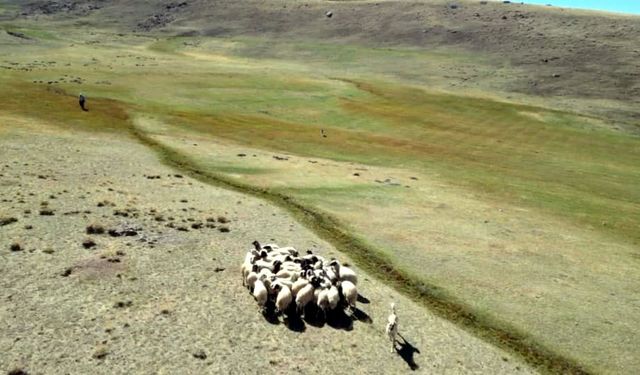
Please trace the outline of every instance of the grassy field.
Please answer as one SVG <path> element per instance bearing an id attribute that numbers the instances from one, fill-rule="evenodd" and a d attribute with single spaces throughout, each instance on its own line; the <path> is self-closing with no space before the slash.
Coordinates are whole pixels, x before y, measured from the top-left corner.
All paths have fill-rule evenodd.
<path id="1" fill-rule="evenodd" d="M 107 28 L 74 27 L 72 20 L 58 23 L 56 28 L 43 28 L 28 20 L 0 24 L 6 30 L 21 32 L 30 39 L 1 35 L 0 47 L 9 52 L 0 58 L 0 100 L 2 111 L 21 118 L 44 120 L 84 137 L 87 131 L 145 138 L 194 168 L 250 191 L 267 191 L 332 219 L 345 232 L 406 277 L 433 288 L 437 297 L 474 314 L 483 327 L 498 327 L 521 338 L 524 343 L 598 373 L 623 373 L 640 369 L 636 354 L 640 295 L 637 289 L 640 234 L 640 138 L 586 108 L 590 98 L 559 110 L 551 98 L 509 94 L 501 77 L 523 73 L 508 63 L 497 63 L 490 55 L 451 47 L 424 49 L 408 46 L 379 47 L 302 38 L 294 40 L 254 36 L 224 37 L 121 34 Z M 82 91 L 89 97 L 87 114 L 78 110 L 75 96 Z M 471 72 L 477 77 L 460 89 L 450 84 Z"/>

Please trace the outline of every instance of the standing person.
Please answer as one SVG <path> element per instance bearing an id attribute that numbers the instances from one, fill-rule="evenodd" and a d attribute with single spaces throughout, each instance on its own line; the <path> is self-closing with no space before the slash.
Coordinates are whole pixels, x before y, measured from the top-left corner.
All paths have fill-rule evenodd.
<path id="1" fill-rule="evenodd" d="M 86 97 L 81 93 L 80 92 L 79 99 L 79 104 L 83 111 L 87 111 L 87 109 L 85 107 Z"/>

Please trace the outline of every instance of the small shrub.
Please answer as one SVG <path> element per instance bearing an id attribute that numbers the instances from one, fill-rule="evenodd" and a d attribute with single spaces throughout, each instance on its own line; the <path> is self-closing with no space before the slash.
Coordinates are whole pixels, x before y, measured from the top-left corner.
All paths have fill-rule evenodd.
<path id="1" fill-rule="evenodd" d="M 52 216 L 54 215 L 54 211 L 50 209 L 42 209 L 39 211 L 40 215 L 45 216 Z"/>
<path id="2" fill-rule="evenodd" d="M 84 240 L 83 239 L 82 246 L 86 249 L 88 249 L 92 248 L 96 246 L 96 244 L 92 239 L 88 238 Z"/>
<path id="3" fill-rule="evenodd" d="M 18 219 L 14 217 L 0 217 L 0 226 L 3 226 L 8 225 L 14 223 L 18 221 Z"/>
<path id="4" fill-rule="evenodd" d="M 219 231 L 223 233 L 231 232 L 230 231 L 230 229 L 226 226 L 222 226 L 218 228 Z"/>
<path id="5" fill-rule="evenodd" d="M 103 234 L 105 233 L 105 229 L 102 225 L 93 223 L 95 224 L 90 224 L 90 225 L 86 227 L 86 233 L 89 234 Z"/>
<path id="6" fill-rule="evenodd" d="M 22 245 L 18 242 L 15 242 L 11 244 L 9 248 L 10 248 L 10 250 L 14 252 L 20 251 L 24 250 L 23 249 Z"/>
<path id="7" fill-rule="evenodd" d="M 220 223 L 227 223 L 230 221 L 224 216 L 218 216 L 217 221 Z"/>

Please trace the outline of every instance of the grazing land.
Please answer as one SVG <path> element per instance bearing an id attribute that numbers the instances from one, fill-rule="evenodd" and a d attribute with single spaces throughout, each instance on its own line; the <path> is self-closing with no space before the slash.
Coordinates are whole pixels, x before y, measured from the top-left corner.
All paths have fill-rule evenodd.
<path id="1" fill-rule="evenodd" d="M 252 2 L 37 1 L 27 4 L 0 0 L 0 130 L 3 200 L 0 234 L 3 263 L 3 315 L 1 367 L 29 366 L 35 371 L 86 371 L 98 362 L 106 374 L 113 365 L 128 372 L 162 358 L 157 371 L 197 371 L 206 364 L 209 371 L 254 371 L 252 366 L 320 372 L 315 355 L 338 355 L 347 370 L 388 373 L 401 372 L 407 364 L 384 360 L 383 324 L 392 298 L 406 306 L 406 339 L 418 340 L 416 362 L 427 372 L 511 372 L 520 371 L 627 373 L 640 370 L 637 353 L 640 311 L 640 112 L 640 18 L 510 4 L 462 2 L 455 8 L 444 2 Z M 348 258 L 369 277 L 364 295 L 372 302 L 361 308 L 370 317 L 346 330 L 309 329 L 301 334 L 270 325 L 258 316 L 235 271 L 252 240 L 271 240 L 302 248 L 315 246 L 340 258 Z M 102 221 L 106 227 L 145 227 L 132 241 L 92 236 L 98 250 L 83 249 L 84 226 Z M 68 345 L 54 364 L 43 351 L 56 351 L 65 329 L 96 331 Z M 195 337 L 212 352 L 222 339 L 227 350 L 195 364 L 187 343 Z M 189 227 L 209 215 L 231 215 L 230 232 Z M 131 324 L 139 321 L 138 332 L 107 338 L 101 324 Z M 44 303 L 51 324 L 32 325 Z M 27 328 L 46 337 L 15 338 L 13 334 Z M 88 112 L 80 111 L 76 97 L 82 91 L 88 98 Z M 129 353 L 138 338 L 150 344 L 140 354 Z M 171 214 L 181 231 L 153 218 Z M 64 328 L 62 317 L 72 314 L 79 324 Z M 286 357 L 301 345 L 318 351 Z M 283 334 L 267 347 L 263 346 L 274 329 Z M 109 209 L 92 207 L 104 199 L 116 205 Z M 69 356 L 85 352 L 79 363 L 69 364 Z M 93 349 L 115 354 L 91 358 Z M 11 251 L 14 242 L 27 250 Z"/>

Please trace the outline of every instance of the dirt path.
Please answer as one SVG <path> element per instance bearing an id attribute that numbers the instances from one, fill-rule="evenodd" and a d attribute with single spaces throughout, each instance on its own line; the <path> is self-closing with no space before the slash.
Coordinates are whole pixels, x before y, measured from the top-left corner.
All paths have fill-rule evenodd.
<path id="1" fill-rule="evenodd" d="M 1 217 L 18 219 L 0 228 L 0 371 L 23 368 L 32 374 L 65 373 L 207 373 L 346 372 L 387 374 L 406 372 L 410 366 L 427 373 L 530 373 L 534 371 L 514 357 L 483 342 L 424 309 L 363 274 L 361 292 L 370 302 L 360 304 L 362 321 L 337 326 L 304 324 L 293 328 L 268 322 L 257 312 L 255 303 L 241 285 L 237 270 L 245 250 L 254 239 L 293 245 L 302 249 L 310 248 L 349 261 L 292 219 L 287 213 L 260 200 L 200 183 L 162 165 L 148 149 L 132 141 L 107 135 L 70 134 L 40 123 L 0 116 L 0 175 Z M 402 356 L 389 354 L 383 331 L 390 301 L 398 303 L 401 320 L 401 333 L 410 344 L 403 347 Z M 112 234 L 86 234 L 86 227 L 93 223 L 116 231 Z M 97 246 L 87 249 L 82 247 L 84 239 L 92 239 Z M 10 251 L 12 243 L 18 242 L 22 250 Z"/>

